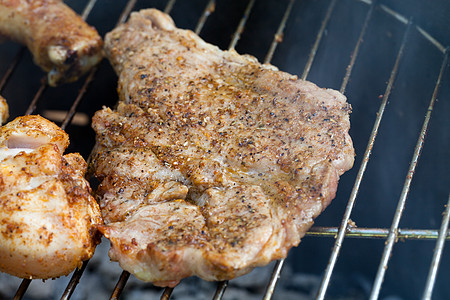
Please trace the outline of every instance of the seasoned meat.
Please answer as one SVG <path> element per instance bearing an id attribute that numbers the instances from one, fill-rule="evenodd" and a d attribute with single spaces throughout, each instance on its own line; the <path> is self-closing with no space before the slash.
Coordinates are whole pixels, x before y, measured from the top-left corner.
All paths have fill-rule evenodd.
<path id="1" fill-rule="evenodd" d="M 60 0 L 0 0 L 0 35 L 17 41 L 27 46 L 31 52 L 35 61 L 44 71 L 48 72 L 48 83 L 53 86 L 66 82 L 74 81 L 102 59 L 102 40 L 95 29 L 87 24 L 71 9 Z"/>
<path id="2" fill-rule="evenodd" d="M 350 108 L 344 96 L 337 91 L 319 88 L 314 84 L 277 70 L 274 66 L 261 64 L 253 57 L 239 55 L 234 51 L 223 51 L 203 41 L 191 31 L 177 29 L 170 17 L 157 10 L 149 9 L 132 14 L 129 21 L 107 34 L 105 41 L 106 53 L 119 77 L 118 89 L 120 100 L 116 109 L 105 108 L 95 114 L 93 122 L 97 142 L 92 155 L 91 171 L 101 182 L 97 193 L 105 223 L 100 229 L 111 242 L 110 257 L 139 278 L 161 286 L 174 286 L 184 277 L 195 275 L 207 280 L 225 280 L 247 273 L 255 267 L 286 256 L 289 249 L 299 243 L 300 239 L 335 196 L 339 176 L 352 167 L 354 156 L 352 142 L 348 134 Z"/>
<path id="3" fill-rule="evenodd" d="M 9 107 L 5 98 L 1 96 L 0 97 L 0 125 L 1 125 L 6 122 L 6 121 L 9 117 Z"/>
<path id="4" fill-rule="evenodd" d="M 92 256 L 100 237 L 96 226 L 102 223 L 99 206 L 91 195 L 91 190 L 84 176 L 87 166 L 83 158 L 77 153 L 62 155 L 69 143 L 68 135 L 53 123 L 39 116 L 25 116 L 16 119 L 0 128 L 0 271 L 24 278 L 53 278 L 68 274 Z"/>

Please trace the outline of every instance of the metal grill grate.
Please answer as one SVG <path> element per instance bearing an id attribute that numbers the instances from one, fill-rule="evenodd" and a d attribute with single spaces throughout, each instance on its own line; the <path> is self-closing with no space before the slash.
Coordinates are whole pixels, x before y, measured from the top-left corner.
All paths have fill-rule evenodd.
<path id="1" fill-rule="evenodd" d="M 310 237 L 334 237 L 335 241 L 325 269 L 322 281 L 318 289 L 316 299 L 325 299 L 345 238 L 368 239 L 381 239 L 386 241 L 370 293 L 370 299 L 378 299 L 393 250 L 398 240 L 434 240 L 436 244 L 429 268 L 429 272 L 424 286 L 422 299 L 430 299 L 436 281 L 439 264 L 442 259 L 445 240 L 449 238 L 448 232 L 450 196 L 444 212 L 440 229 L 414 229 L 400 228 L 400 224 L 419 160 L 430 125 L 430 121 L 445 75 L 448 70 L 448 60 L 449 50 L 429 34 L 426 30 L 385 5 L 373 0 L 349 0 L 365 6 L 365 17 L 352 50 L 348 64 L 340 85 L 340 91 L 345 94 L 362 47 L 374 18 L 375 11 L 383 13 L 386 17 L 395 20 L 398 27 L 404 28 L 404 33 L 387 82 L 361 162 L 353 168 L 358 169 L 340 225 L 335 227 L 313 227 L 305 236 Z M 374 145 L 404 57 L 405 49 L 410 45 L 413 34 L 425 39 L 440 53 L 442 61 L 429 104 L 425 112 L 425 118 L 421 127 L 394 214 L 390 228 L 378 227 L 353 227 L 351 218 L 361 185 L 372 156 Z M 337 0 L 330 0 L 311 48 L 301 78 L 308 79 L 324 38 L 327 34 L 332 17 L 336 14 Z M 295 0 L 287 0 L 279 24 L 264 58 L 265 63 L 271 62 L 291 19 Z M 95 68 L 86 76 L 61 124 L 62 129 L 68 128 L 91 84 L 97 79 L 96 74 L 99 68 Z M 230 41 L 228 48 L 235 48 L 242 37 L 248 20 L 252 15 L 255 5 L 255 0 L 249 0 Z M 22 46 L 18 51 L 0 81 L 0 93 L 3 91 L 26 54 Z M 200 34 L 205 27 L 211 14 L 221 14 L 216 8 L 216 1 L 208 0 L 195 27 L 195 32 Z M 264 294 L 263 299 L 270 299 L 273 295 L 284 264 L 284 259 L 276 263 Z M 89 262 L 85 262 L 81 268 L 75 271 L 61 298 L 69 300 Z M 28 107 L 25 114 L 34 113 L 38 104 L 42 101 L 48 88 L 44 78 Z M 118 299 L 126 285 L 130 274 L 124 270 L 111 294 L 111 299 Z M 124 22 L 129 14 L 137 5 L 138 0 L 129 0 L 118 18 L 117 24 Z M 228 282 L 218 282 L 213 299 L 221 299 L 226 293 Z M 89 0 L 82 13 L 84 19 L 88 18 L 92 10 L 102 5 L 95 0 Z M 24 296 L 31 281 L 23 280 L 13 299 L 20 299 Z M 175 0 L 165 2 L 164 11 L 169 14 L 177 4 Z M 170 299 L 173 288 L 165 288 L 160 299 Z M 444 199 L 432 199 L 439 202 Z M 145 2 L 138 4 L 146 6 Z"/>

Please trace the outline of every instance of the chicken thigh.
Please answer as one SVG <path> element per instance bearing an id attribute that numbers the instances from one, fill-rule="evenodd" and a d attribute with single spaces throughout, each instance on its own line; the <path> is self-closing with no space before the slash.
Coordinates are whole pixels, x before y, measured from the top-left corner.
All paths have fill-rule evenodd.
<path id="1" fill-rule="evenodd" d="M 53 123 L 39 116 L 19 117 L 0 128 L 0 270 L 22 278 L 53 278 L 68 274 L 92 256 L 100 238 L 96 227 L 102 222 L 98 206 L 91 194 L 90 186 L 84 178 L 86 163 L 78 153 L 62 155 L 69 143 L 68 135 Z"/>

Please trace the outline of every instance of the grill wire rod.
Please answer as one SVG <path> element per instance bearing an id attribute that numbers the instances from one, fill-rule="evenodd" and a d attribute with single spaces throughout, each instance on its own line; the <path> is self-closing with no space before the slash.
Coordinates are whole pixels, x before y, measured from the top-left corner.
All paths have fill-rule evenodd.
<path id="1" fill-rule="evenodd" d="M 369 159 L 378 128 L 379 124 L 375 123 L 374 128 L 372 132 L 370 141 L 366 149 L 366 151 L 353 188 L 340 226 L 333 249 L 330 255 L 329 263 L 328 263 L 317 294 L 317 299 L 324 299 L 327 288 L 342 245 L 347 228 L 359 188 L 361 182 Z M 372 17 L 376 1 L 373 1 L 367 13 L 356 44 L 351 55 L 350 63 L 347 67 L 346 72 L 341 85 L 340 92 L 344 94 L 355 63 L 369 23 Z M 310 66 L 308 68 L 309 71 Z"/>
<path id="2" fill-rule="evenodd" d="M 345 238 L 370 238 L 372 239 L 377 238 L 383 239 L 389 236 L 389 228 L 363 228 L 346 226 L 348 227 L 345 230 Z M 397 231 L 397 238 L 400 240 L 404 239 L 413 240 L 436 240 L 440 235 L 440 231 L 433 229 L 403 229 L 399 228 Z M 313 226 L 304 236 L 337 237 L 339 228 L 334 227 L 325 227 Z M 443 238 L 446 240 L 450 240 L 450 232 L 445 234 Z"/>
<path id="3" fill-rule="evenodd" d="M 433 256 L 432 262 L 430 268 L 422 299 L 425 300 L 430 300 L 432 295 L 433 289 L 436 279 L 440 261 L 442 257 L 442 254 L 444 246 L 445 237 L 448 233 L 448 230 L 450 218 L 450 194 L 446 207 L 440 230 L 439 238 L 437 241 Z"/>
<path id="4" fill-rule="evenodd" d="M 434 252 L 432 261 L 423 296 L 423 300 L 427 300 L 431 299 L 433 289 L 437 274 L 439 263 L 441 259 L 444 246 L 444 242 L 447 235 L 449 220 L 450 219 L 449 215 L 450 195 L 449 200 L 445 210 L 439 235 Z M 427 112 L 416 148 L 413 159 L 417 159 L 423 146 L 424 141 L 427 133 L 432 111 L 437 98 L 442 79 L 448 59 L 449 49 L 447 48 L 444 54 L 444 57 L 440 71 Z"/>
<path id="5" fill-rule="evenodd" d="M 398 227 L 403 213 L 413 177 L 419 160 L 421 151 L 423 147 L 429 123 L 436 99 L 443 71 L 446 64 L 446 60 L 447 55 L 445 55 L 438 80 L 436 82 L 436 86 L 427 111 L 426 115 L 413 155 L 400 197 L 388 238 L 383 253 L 377 273 L 372 291 L 370 296 L 370 300 L 378 299 L 382 284 L 388 265 L 388 261 L 392 255 L 392 251 L 397 238 Z M 412 22 L 410 19 L 405 34 L 404 41 L 402 44 L 400 51 L 403 52 L 407 37 L 411 27 Z M 396 66 L 398 67 L 397 61 Z"/>

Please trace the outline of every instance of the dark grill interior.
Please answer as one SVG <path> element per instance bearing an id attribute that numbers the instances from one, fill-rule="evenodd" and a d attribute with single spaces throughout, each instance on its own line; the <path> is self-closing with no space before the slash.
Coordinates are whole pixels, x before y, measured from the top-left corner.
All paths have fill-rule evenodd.
<path id="1" fill-rule="evenodd" d="M 446 245 L 449 213 L 445 208 L 450 199 L 449 191 L 450 141 L 450 76 L 448 60 L 450 4 L 446 1 L 388 1 L 352 0 L 214 1 L 204 0 L 182 1 L 99 1 L 66 1 L 80 14 L 85 13 L 88 23 L 96 27 L 102 36 L 128 15 L 129 11 L 153 6 L 170 13 L 178 27 L 194 30 L 205 40 L 224 49 L 233 47 L 240 53 L 248 53 L 283 70 L 307 79 L 322 87 L 333 88 L 344 92 L 353 108 L 351 133 L 357 156 L 352 170 L 342 176 L 336 198 L 297 248 L 291 250 L 287 259 L 260 270 L 264 281 L 262 285 L 250 284 L 245 286 L 246 297 L 284 299 L 429 299 L 445 299 L 449 295 L 450 249 Z M 50 89 L 43 83 L 44 74 L 32 62 L 30 54 L 12 41 L 0 45 L 0 89 L 10 106 L 10 119 L 32 112 L 46 116 L 65 128 L 72 140 L 68 152 L 79 152 L 87 159 L 94 143 L 94 133 L 87 121 L 104 105 L 111 106 L 117 101 L 116 76 L 105 59 L 95 70 L 77 82 Z M 242 299 L 242 294 L 231 293 L 233 287 L 242 285 L 233 281 L 209 284 L 193 279 L 185 280 L 179 288 L 163 290 L 152 288 L 150 284 L 137 283 L 126 272 L 114 279 L 118 286 L 109 288 L 111 298 L 131 299 L 136 288 L 161 298 L 188 299 L 192 289 L 205 287 L 210 299 Z M 57 289 L 57 295 L 27 291 L 28 279 L 11 290 L 5 282 L 13 278 L 0 273 L 0 298 L 34 299 L 57 298 L 96 299 L 94 290 L 79 292 L 85 277 L 95 274 L 97 264 L 90 263 L 74 274 L 72 282 L 67 278 L 47 281 L 40 286 L 44 290 L 58 282 L 64 287 Z M 293 278 L 307 278 L 297 285 Z M 108 261 L 103 250 L 104 257 L 94 259 Z"/>

